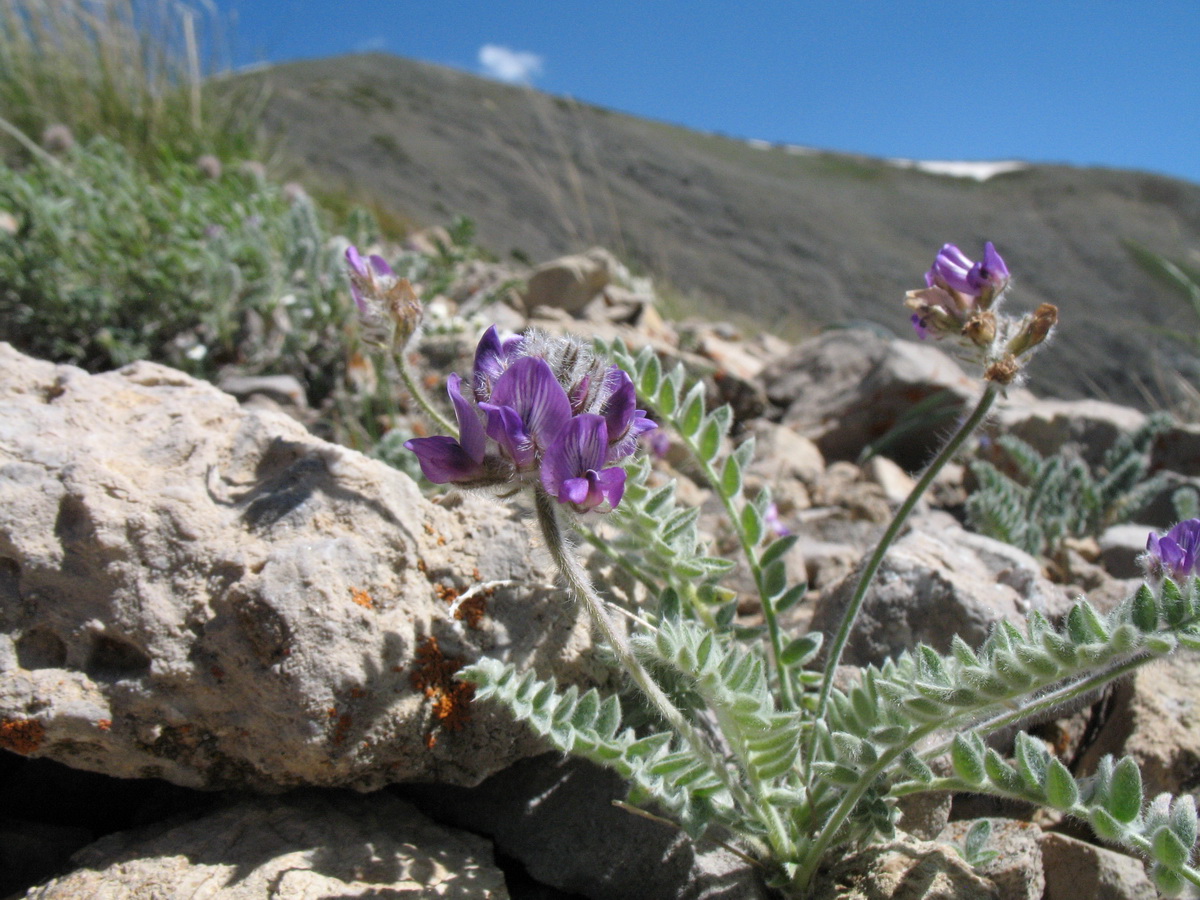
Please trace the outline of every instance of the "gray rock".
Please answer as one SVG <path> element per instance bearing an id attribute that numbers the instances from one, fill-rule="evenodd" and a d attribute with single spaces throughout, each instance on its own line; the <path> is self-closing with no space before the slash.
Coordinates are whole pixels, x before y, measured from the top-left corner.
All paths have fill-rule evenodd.
<path id="1" fill-rule="evenodd" d="M 1153 900 L 1159 896 L 1141 861 L 1124 854 L 1056 833 L 1043 834 L 1040 842 L 1046 882 L 1044 900 Z"/>
<path id="2" fill-rule="evenodd" d="M 903 796 L 897 800 L 897 806 L 900 816 L 896 826 L 899 830 L 920 840 L 936 840 L 948 823 L 953 803 L 953 795 L 949 792 L 930 791 Z"/>
<path id="3" fill-rule="evenodd" d="M 231 372 L 223 373 L 219 380 L 218 385 L 221 390 L 234 396 L 240 401 L 245 401 L 255 395 L 263 395 L 281 406 L 291 406 L 301 410 L 308 407 L 306 394 L 303 385 L 292 375 L 243 375 Z"/>
<path id="4" fill-rule="evenodd" d="M 1100 733 L 1081 763 L 1081 771 L 1092 772 L 1103 754 L 1130 755 L 1138 762 L 1147 795 L 1151 797 L 1165 791 L 1175 794 L 1190 792 L 1200 800 L 1200 667 L 1193 652 L 1181 651 L 1159 662 L 1139 669 L 1132 678 L 1117 683 L 1112 708 Z"/>
<path id="5" fill-rule="evenodd" d="M 681 832 L 614 807 L 612 801 L 624 799 L 627 789 L 617 775 L 585 761 L 550 754 L 521 762 L 474 788 L 411 786 L 403 790 L 418 803 L 436 811 L 441 821 L 491 837 L 498 850 L 521 861 L 530 875 L 541 883 L 598 900 L 765 900 L 769 896 L 751 865 L 709 841 L 695 844 Z"/>
<path id="6" fill-rule="evenodd" d="M 1172 426 L 1156 440 L 1152 452 L 1152 469 L 1164 469 L 1192 478 L 1200 476 L 1200 424 L 1180 423 Z"/>
<path id="7" fill-rule="evenodd" d="M 891 548 L 881 565 L 847 645 L 844 662 L 856 665 L 880 662 L 924 641 L 940 651 L 947 651 L 955 633 L 974 646 L 983 642 L 992 624 L 1003 619 L 1022 627 L 1025 615 L 1033 608 L 1045 612 L 1046 598 L 1058 598 L 1059 592 L 1035 570 L 1013 570 L 1009 564 L 1009 555 L 977 535 L 970 535 L 943 515 L 915 520 L 911 531 Z M 856 571 L 820 594 L 811 627 L 832 635 L 859 579 Z M 995 554 L 975 550 L 981 543 Z"/>
<path id="8" fill-rule="evenodd" d="M 285 416 L 240 409 L 232 397 L 174 370 L 143 362 L 99 376 L 30 359 L 0 346 L 0 746 L 118 777 L 159 777 L 190 787 L 276 789 L 307 784 L 370 788 L 410 778 L 472 784 L 541 746 L 503 714 L 482 711 L 464 723 L 468 697 L 451 677 L 457 664 L 487 653 L 568 681 L 601 681 L 606 668 L 594 658 L 587 619 L 530 559 L 530 533 L 508 508 L 488 499 L 453 495 L 431 504 L 407 476 L 349 450 L 320 441 Z M 475 599 L 452 616 L 450 600 L 474 587 Z"/>
<path id="9" fill-rule="evenodd" d="M 819 875 L 810 895 L 811 900 L 1009 900 L 994 883 L 973 871 L 952 847 L 939 843 L 900 839 L 870 846 L 839 859 Z"/>
<path id="10" fill-rule="evenodd" d="M 759 419 L 751 425 L 756 442 L 756 453 L 749 470 L 770 480 L 796 479 L 810 486 L 816 483 L 825 469 L 825 460 L 817 446 L 810 439 L 800 436 L 793 428 Z"/>
<path id="11" fill-rule="evenodd" d="M 1042 836 L 1041 828 L 1031 823 L 1001 818 L 990 818 L 991 834 L 986 850 L 995 851 L 997 855 L 988 862 L 976 867 L 975 871 L 995 883 L 1004 900 L 1041 900 L 1046 883 L 1039 840 Z M 950 823 L 937 839 L 961 847 L 969 831 L 979 820 L 962 820 Z"/>
<path id="12" fill-rule="evenodd" d="M 888 338 L 867 330 L 835 330 L 802 343 L 790 353 L 767 366 L 762 375 L 769 401 L 782 409 L 782 421 L 815 442 L 827 460 L 854 460 L 865 446 L 887 434 L 915 405 L 943 391 L 952 415 L 979 395 L 979 383 L 966 375 L 956 362 L 936 347 Z M 886 450 L 888 455 L 908 470 L 918 469 L 939 445 L 940 430 L 920 427 Z"/>
<path id="13" fill-rule="evenodd" d="M 482 838 L 436 825 L 406 803 L 381 793 L 370 796 L 301 794 L 282 798 L 248 801 L 183 824 L 110 835 L 74 855 L 78 870 L 28 891 L 27 900 L 76 900 L 83 897 L 182 897 L 219 896 L 225 900 L 266 900 L 283 897 L 308 900 L 336 897 L 452 897 L 464 900 L 508 900 L 503 873 L 493 865 L 491 845 Z"/>
<path id="14" fill-rule="evenodd" d="M 608 285 L 619 268 L 619 264 L 609 251 L 597 247 L 580 254 L 562 257 L 537 266 L 529 276 L 523 300 L 529 310 L 539 306 L 555 307 L 572 314 L 580 313 L 589 302 Z"/>
<path id="15" fill-rule="evenodd" d="M 1154 529 L 1150 525 L 1124 524 L 1108 527 L 1098 539 L 1102 563 L 1106 571 L 1116 579 L 1138 578 L 1144 573 L 1137 560 L 1146 552 L 1147 538 Z"/>
<path id="16" fill-rule="evenodd" d="M 1085 461 L 1094 466 L 1102 460 L 1104 454 L 1120 436 L 1135 431 L 1146 422 L 1145 414 L 1135 409 L 1100 400 L 1067 400 L 1035 399 L 1027 395 L 1023 402 L 1019 397 L 1001 405 L 994 419 L 993 430 L 998 433 L 1011 433 L 1032 446 L 1043 455 L 1051 455 L 1068 443 L 1078 446 Z"/>

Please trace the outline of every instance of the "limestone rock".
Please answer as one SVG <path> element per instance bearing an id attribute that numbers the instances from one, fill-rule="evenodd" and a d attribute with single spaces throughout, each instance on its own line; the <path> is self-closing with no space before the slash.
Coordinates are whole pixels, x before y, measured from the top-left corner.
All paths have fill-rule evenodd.
<path id="1" fill-rule="evenodd" d="M 1195 652 L 1183 650 L 1141 669 L 1132 678 L 1117 683 L 1113 706 L 1102 731 L 1082 761 L 1082 771 L 1091 772 L 1103 754 L 1130 755 L 1138 762 L 1147 796 L 1152 797 L 1165 790 L 1174 794 L 1190 792 L 1200 800 L 1200 670 Z"/>
<path id="2" fill-rule="evenodd" d="M 1099 538 L 1100 557 L 1105 570 L 1114 577 L 1123 579 L 1139 577 L 1144 573 L 1137 560 L 1146 552 L 1148 535 L 1156 529 L 1146 525 L 1128 524 L 1110 526 Z"/>
<path id="3" fill-rule="evenodd" d="M 604 248 L 593 248 L 584 253 L 558 258 L 536 267 L 530 275 L 523 298 L 528 310 L 540 306 L 556 307 L 572 314 L 579 313 L 611 280 L 620 267 L 619 262 Z"/>
<path id="4" fill-rule="evenodd" d="M 176 371 L 143 362 L 100 376 L 27 358 L 0 343 L 0 747 L 119 777 L 159 777 L 190 787 L 239 787 L 268 790 L 307 784 L 372 788 L 409 778 L 473 784 L 540 746 L 501 713 L 471 712 L 452 675 L 457 663 L 490 654 L 568 681 L 596 681 L 606 669 L 593 658 L 587 618 L 531 559 L 530 532 L 507 508 L 486 498 L 453 495 L 431 504 L 407 476 L 354 452 L 316 439 L 288 417 L 239 408 L 234 398 Z M 450 602 L 474 587 L 477 592 L 453 615 Z"/>
<path id="5" fill-rule="evenodd" d="M 419 803 L 436 804 L 440 820 L 491 837 L 499 851 L 519 860 L 534 879 L 567 892 L 598 900 L 765 900 L 769 896 L 752 866 L 711 842 L 694 843 L 676 829 L 632 815 L 612 805 L 613 800 L 624 799 L 627 789 L 616 774 L 585 761 L 549 754 L 519 763 L 474 788 L 414 786 L 403 789 Z"/>
<path id="6" fill-rule="evenodd" d="M 956 633 L 973 646 L 982 643 L 992 623 L 1004 619 L 1021 626 L 1030 609 L 1045 611 L 1047 599 L 1060 596 L 1055 587 L 1034 570 L 1013 571 L 1008 562 L 1007 547 L 992 547 L 999 543 L 965 531 L 946 516 L 915 521 L 911 531 L 891 548 L 880 567 L 847 645 L 844 661 L 849 664 L 879 663 L 923 641 L 944 652 L 949 649 L 951 639 Z M 841 614 L 857 583 L 857 571 L 821 593 L 811 627 L 831 634 L 837 629 Z"/>
<path id="7" fill-rule="evenodd" d="M 854 460 L 867 445 L 891 431 L 914 406 L 942 391 L 952 415 L 979 394 L 977 382 L 967 376 L 956 362 L 936 347 L 885 337 L 871 330 L 832 330 L 797 346 L 793 351 L 768 365 L 761 375 L 770 401 L 782 410 L 782 421 L 800 434 L 813 440 L 828 460 Z M 917 469 L 933 454 L 940 439 L 940 431 L 927 428 L 914 430 L 887 451 L 889 456 L 909 470 Z"/>
<path id="8" fill-rule="evenodd" d="M 1008 895 L 1001 893 L 996 884 L 972 870 L 953 848 L 944 844 L 902 839 L 869 846 L 837 861 L 827 870 L 820 873 L 811 893 L 812 900 L 1008 900 Z"/>
<path id="9" fill-rule="evenodd" d="M 995 851 L 997 855 L 987 863 L 976 867 L 976 872 L 994 882 L 1005 900 L 1042 900 L 1046 882 L 1039 840 L 1042 836 L 1041 828 L 1031 823 L 1001 818 L 990 818 L 991 834 L 985 850 Z M 963 820 L 950 823 L 937 839 L 961 847 L 969 831 L 979 820 Z"/>
<path id="10" fill-rule="evenodd" d="M 1015 399 L 1001 405 L 994 419 L 994 430 L 999 433 L 1011 433 L 1032 446 L 1044 456 L 1051 455 L 1068 443 L 1078 446 L 1084 458 L 1091 466 L 1099 463 L 1105 453 L 1121 435 L 1135 431 L 1145 423 L 1146 415 L 1132 408 L 1094 399 L 1074 400 L 1028 399 Z"/>
<path id="11" fill-rule="evenodd" d="M 503 873 L 493 865 L 490 843 L 479 837 L 438 826 L 404 802 L 380 793 L 370 796 L 301 794 L 282 798 L 249 801 L 179 825 L 111 835 L 78 852 L 74 858 L 80 869 L 28 891 L 27 900 L 76 900 L 83 897 L 182 897 L 219 896 L 225 900 L 242 900 L 405 897 L 454 897 L 463 900 L 508 900 Z"/>
<path id="12" fill-rule="evenodd" d="M 1077 900 L 1082 897 L 1091 900 L 1154 900 L 1159 896 L 1141 861 L 1124 854 L 1056 833 L 1047 833 L 1040 839 L 1046 883 L 1044 900 Z"/>

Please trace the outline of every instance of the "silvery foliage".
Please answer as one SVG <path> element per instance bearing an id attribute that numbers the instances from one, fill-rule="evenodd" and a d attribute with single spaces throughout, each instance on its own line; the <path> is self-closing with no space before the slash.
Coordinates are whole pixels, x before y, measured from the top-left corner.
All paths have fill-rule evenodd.
<path id="1" fill-rule="evenodd" d="M 1014 473 L 1010 475 L 987 460 L 975 460 L 970 467 L 979 485 L 967 500 L 968 517 L 976 530 L 1016 546 L 1032 554 L 1055 556 L 1066 538 L 1099 535 L 1108 526 L 1128 521 L 1166 487 L 1163 476 L 1149 476 L 1151 442 L 1170 426 L 1170 417 L 1162 413 L 1150 417 L 1140 429 L 1119 439 L 1106 454 L 1097 473 L 1077 454 L 1066 449 L 1045 458 L 1027 443 L 1012 435 L 1001 436 L 997 441 Z"/>
<path id="2" fill-rule="evenodd" d="M 1143 587 L 1106 617 L 1081 598 L 1059 628 L 1035 612 L 1023 630 L 1001 622 L 978 649 L 955 637 L 948 655 L 923 645 L 881 665 L 864 668 L 857 685 L 831 689 L 825 717 L 815 721 L 815 688 L 822 676 L 804 668 L 820 653 L 820 635 L 783 636 L 777 613 L 802 595 L 804 585 L 788 585 L 782 559 L 794 539 L 766 540 L 767 491 L 749 500 L 743 492 L 743 476 L 754 450 L 749 440 L 726 453 L 729 409 L 706 410 L 702 386 L 686 389 L 681 367 L 665 375 L 649 349 L 633 358 L 620 343 L 609 349 L 663 424 L 677 431 L 724 506 L 748 560 L 763 607 L 766 628 L 757 636 L 732 627 L 732 598 L 719 582 L 733 564 L 707 554 L 696 530 L 696 512 L 676 506 L 672 486 L 648 488 L 646 463 L 631 462 L 629 489 L 620 509 L 609 518 L 626 531 L 618 546 L 630 570 L 657 589 L 659 608 L 639 611 L 651 627 L 634 638 L 634 647 L 714 750 L 726 769 L 715 772 L 680 734 L 623 724 L 621 698 L 557 685 L 494 660 L 483 660 L 460 674 L 478 686 L 477 699 L 500 701 L 556 748 L 614 769 L 631 783 L 631 803 L 655 804 L 694 837 L 707 834 L 740 846 L 763 862 L 777 885 L 798 894 L 805 891 L 825 854 L 834 847 L 889 837 L 895 829 L 897 797 L 927 791 L 962 790 L 1034 802 L 1089 822 L 1099 837 L 1146 856 L 1159 889 L 1172 896 L 1200 882 L 1196 864 L 1197 814 L 1191 797 L 1146 799 L 1134 760 L 1105 758 L 1094 777 L 1076 778 L 1036 739 L 1020 733 L 1012 761 L 984 745 L 986 735 L 1048 713 L 1179 647 L 1200 649 L 1200 580 Z M 949 753 L 951 773 L 937 776 L 932 763 Z"/>

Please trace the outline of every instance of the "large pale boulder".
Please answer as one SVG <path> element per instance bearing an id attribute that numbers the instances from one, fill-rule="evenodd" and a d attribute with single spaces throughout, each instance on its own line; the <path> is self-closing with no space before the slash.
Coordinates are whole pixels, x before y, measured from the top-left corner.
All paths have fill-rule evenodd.
<path id="1" fill-rule="evenodd" d="M 620 268 L 620 264 L 609 251 L 597 247 L 580 254 L 562 257 L 545 263 L 535 268 L 529 277 L 523 299 L 527 309 L 543 306 L 555 307 L 573 314 L 580 313 L 588 303 L 608 285 Z"/>
<path id="2" fill-rule="evenodd" d="M 392 781 L 419 779 L 472 784 L 538 748 L 526 731 L 501 713 L 469 707 L 469 693 L 452 678 L 458 664 L 488 653 L 569 681 L 596 681 L 606 669 L 594 657 L 586 618 L 532 558 L 530 532 L 505 506 L 484 498 L 455 495 L 429 503 L 409 477 L 355 452 L 318 440 L 283 414 L 243 410 L 225 393 L 171 369 L 141 362 L 100 376 L 31 359 L 0 343 L 0 747 L 120 777 L 159 777 L 190 787 L 276 789 L 305 784 L 373 788 Z M 456 610 L 452 602 L 474 589 Z"/>
<path id="3" fill-rule="evenodd" d="M 313 794 L 247 801 L 188 822 L 111 835 L 80 851 L 74 858 L 77 870 L 30 890 L 26 900 L 77 900 L 81 898 L 221 897 L 225 900 L 321 900 L 325 898 L 452 897 L 462 900 L 508 900 L 503 873 L 494 865 L 488 840 L 437 825 L 408 804 L 382 793 L 366 798 L 337 793 Z"/>
<path id="4" fill-rule="evenodd" d="M 881 564 L 852 631 L 842 660 L 853 665 L 879 664 L 922 641 L 945 653 L 955 633 L 973 646 L 982 643 L 993 624 L 1004 619 L 1022 627 L 1025 617 L 1033 609 L 1052 615 L 1060 608 L 1061 592 L 1041 574 L 1033 558 L 1000 542 L 966 532 L 947 515 L 930 515 L 914 521 L 911 531 L 891 548 Z M 811 628 L 833 634 L 859 580 L 855 571 L 820 595 Z"/>
<path id="5" fill-rule="evenodd" d="M 1146 423 L 1146 415 L 1135 409 L 1096 399 L 1074 400 L 1036 399 L 1026 395 L 1014 398 L 1000 407 L 991 426 L 996 434 L 1012 433 L 1044 455 L 1054 454 L 1068 443 L 1079 448 L 1085 460 L 1094 466 L 1102 460 L 1105 452 L 1123 435 L 1134 432 Z"/>
<path id="6" fill-rule="evenodd" d="M 933 406 L 938 418 L 926 421 L 926 427 L 910 429 L 898 440 L 889 445 L 885 452 L 905 468 L 916 469 L 934 453 L 947 425 L 981 390 L 978 380 L 969 377 L 955 361 L 933 345 L 888 338 L 868 329 L 830 331 L 796 346 L 790 353 L 770 363 L 761 374 L 769 401 L 782 410 L 781 421 L 801 435 L 814 441 L 827 460 L 855 460 L 864 447 L 889 433 L 922 403 Z"/>

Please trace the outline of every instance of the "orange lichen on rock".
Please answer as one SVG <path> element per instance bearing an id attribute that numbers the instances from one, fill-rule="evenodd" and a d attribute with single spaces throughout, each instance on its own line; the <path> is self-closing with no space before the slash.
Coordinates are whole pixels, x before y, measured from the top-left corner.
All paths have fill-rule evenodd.
<path id="1" fill-rule="evenodd" d="M 97 721 L 97 727 L 102 731 L 107 732 L 111 730 L 112 725 L 112 721 L 109 719 L 101 719 Z"/>
<path id="2" fill-rule="evenodd" d="M 453 676 L 464 663 L 460 658 L 444 656 L 435 636 L 427 636 L 416 651 L 416 665 L 410 677 L 413 688 L 422 692 L 431 702 L 435 726 L 426 737 L 426 746 L 432 749 L 437 740 L 435 729 L 440 728 L 452 731 L 460 730 L 469 719 L 469 704 L 475 693 L 474 685 L 458 681 Z"/>
<path id="3" fill-rule="evenodd" d="M 35 719 L 12 719 L 6 718 L 0 721 L 0 747 L 22 755 L 28 755 L 35 752 L 40 748 L 45 736 L 45 727 L 41 722 Z"/>
<path id="4" fill-rule="evenodd" d="M 366 609 L 371 610 L 376 609 L 375 604 L 368 592 L 357 588 L 351 588 L 351 598 L 354 603 Z"/>

